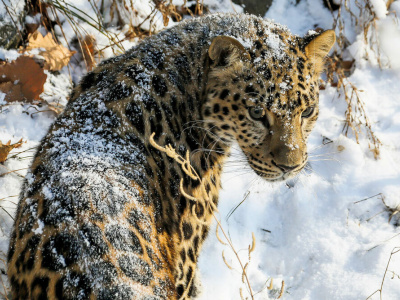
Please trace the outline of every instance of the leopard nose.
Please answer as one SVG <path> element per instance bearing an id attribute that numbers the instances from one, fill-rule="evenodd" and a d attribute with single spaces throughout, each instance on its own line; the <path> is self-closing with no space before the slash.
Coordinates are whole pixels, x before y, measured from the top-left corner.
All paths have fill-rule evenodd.
<path id="1" fill-rule="evenodd" d="M 300 166 L 299 164 L 294 166 L 290 166 L 277 164 L 277 166 L 281 169 L 286 173 L 291 171 L 295 169 Z"/>

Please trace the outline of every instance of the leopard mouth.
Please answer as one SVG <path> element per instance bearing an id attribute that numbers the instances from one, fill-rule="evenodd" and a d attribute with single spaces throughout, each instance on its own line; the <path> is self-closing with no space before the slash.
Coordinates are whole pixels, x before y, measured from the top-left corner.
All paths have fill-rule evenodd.
<path id="1" fill-rule="evenodd" d="M 255 173 L 259 176 L 268 181 L 284 181 L 293 178 L 298 175 L 305 166 L 307 162 L 307 160 L 300 166 L 299 166 L 292 170 L 288 171 L 286 171 L 281 168 L 272 161 L 270 162 L 274 165 L 275 169 L 268 169 L 260 166 L 251 161 L 251 159 L 248 159 L 249 164 Z"/>
<path id="2" fill-rule="evenodd" d="M 250 166 L 257 175 L 261 177 L 265 180 L 270 181 L 280 181 L 285 179 L 281 178 L 285 175 L 280 172 L 262 167 L 256 164 L 249 159 L 248 160 Z"/>

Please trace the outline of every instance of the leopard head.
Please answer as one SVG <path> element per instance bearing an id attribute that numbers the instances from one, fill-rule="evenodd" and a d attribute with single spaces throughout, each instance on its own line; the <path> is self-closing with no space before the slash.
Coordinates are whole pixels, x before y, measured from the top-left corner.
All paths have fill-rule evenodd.
<path id="1" fill-rule="evenodd" d="M 285 180 L 299 173 L 306 164 L 308 158 L 306 140 L 318 117 L 319 78 L 325 57 L 335 42 L 335 34 L 330 30 L 304 38 L 289 36 L 278 39 L 282 44 L 277 52 L 266 38 L 260 37 L 247 49 L 236 39 L 226 36 L 219 36 L 214 38 L 209 48 L 210 68 L 207 87 L 207 101 L 203 108 L 203 115 L 209 133 L 226 143 L 237 142 L 245 155 L 251 168 L 261 177 L 270 181 Z"/>

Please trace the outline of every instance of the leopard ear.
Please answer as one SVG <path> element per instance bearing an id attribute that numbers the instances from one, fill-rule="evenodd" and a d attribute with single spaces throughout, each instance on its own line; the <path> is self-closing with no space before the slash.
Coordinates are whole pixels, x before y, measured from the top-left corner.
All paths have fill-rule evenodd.
<path id="1" fill-rule="evenodd" d="M 231 37 L 227 36 L 218 36 L 213 39 L 208 51 L 209 57 L 214 63 L 214 65 L 220 66 L 224 66 L 230 63 L 230 59 L 236 52 L 240 58 L 250 58 L 250 56 L 243 45 L 237 40 Z"/>
<path id="2" fill-rule="evenodd" d="M 327 30 L 313 38 L 306 46 L 305 49 L 306 56 L 314 63 L 317 72 L 320 72 L 322 69 L 325 56 L 327 55 L 334 44 L 336 40 L 336 36 L 334 30 Z"/>

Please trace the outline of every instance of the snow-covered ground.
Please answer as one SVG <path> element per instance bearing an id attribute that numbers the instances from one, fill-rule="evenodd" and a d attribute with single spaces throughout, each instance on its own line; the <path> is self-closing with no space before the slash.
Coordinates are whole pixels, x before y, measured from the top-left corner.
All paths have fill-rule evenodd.
<path id="1" fill-rule="evenodd" d="M 381 142 L 380 156 L 377 161 L 370 150 L 367 136 L 361 133 L 358 144 L 352 132 L 346 137 L 342 131 L 345 120 L 346 103 L 333 86 L 320 92 L 320 117 L 309 141 L 310 165 L 298 178 L 286 183 L 274 184 L 262 182 L 247 166 L 237 167 L 238 152 L 234 151 L 225 169 L 219 207 L 219 217 L 224 231 L 230 236 L 243 264 L 249 263 L 246 270 L 255 299 L 277 299 L 284 281 L 283 299 L 304 300 L 336 299 L 341 300 L 365 299 L 380 288 L 386 270 L 381 299 L 389 300 L 400 299 L 400 252 L 389 258 L 395 247 L 400 247 L 400 231 L 396 214 L 389 223 L 390 213 L 387 206 L 393 209 L 400 206 L 400 31 L 399 23 L 400 1 L 393 1 L 388 14 L 384 0 L 370 0 L 371 8 L 379 18 L 376 22 L 383 69 L 379 67 L 375 55 L 364 43 L 363 30 L 352 23 L 343 8 L 344 19 L 347 23 L 345 33 L 351 45 L 345 56 L 356 59 L 354 71 L 349 79 L 358 89 L 374 132 Z M 0 177 L 0 205 L 13 215 L 22 180 L 37 145 L 54 118 L 51 113 L 34 113 L 34 108 L 26 105 L 4 103 L 0 93 L 0 140 L 4 143 L 9 140 L 15 142 L 22 138 L 28 141 L 12 153 L 26 151 L 0 165 L 0 174 L 15 170 L 21 170 Z M 201 300 L 240 299 L 240 287 L 244 298 L 250 296 L 242 279 L 242 272 L 237 259 L 229 246 L 221 244 L 216 237 L 214 224 L 200 256 L 199 273 L 203 286 Z M 296 6 L 294 0 L 275 0 L 266 17 L 288 26 L 295 34 L 303 35 L 315 26 L 331 29 L 333 17 L 320 0 L 303 0 Z M 0 250 L 5 254 L 8 246 L 8 236 L 12 221 L 5 211 L 0 210 Z M 208 0 L 214 11 L 233 11 L 229 1 Z M 249 261 L 248 247 L 252 244 L 252 232 L 255 237 L 256 245 Z M 65 74 L 62 80 L 54 83 L 67 89 Z M 80 77 L 82 68 L 77 67 L 73 79 Z M 245 198 L 247 199 L 228 218 L 229 213 Z M 0 56 L 13 55 L 0 49 Z M 84 1 L 73 1 L 85 9 Z M 101 42 L 104 37 L 93 31 L 96 36 Z M 369 299 L 380 299 L 378 292 Z M 222 251 L 226 261 L 233 269 L 227 267 L 222 256 Z M 354 1 L 348 1 L 355 10 Z M 272 290 L 268 288 L 273 278 Z M 219 235 L 223 241 L 222 230 Z"/>

